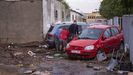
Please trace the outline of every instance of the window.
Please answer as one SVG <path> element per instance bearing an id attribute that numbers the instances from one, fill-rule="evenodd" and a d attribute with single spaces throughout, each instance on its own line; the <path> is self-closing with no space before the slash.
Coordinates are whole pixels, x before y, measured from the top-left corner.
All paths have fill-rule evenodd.
<path id="1" fill-rule="evenodd" d="M 55 14 L 55 20 L 59 19 L 58 18 L 58 11 L 56 9 Z"/>
<path id="2" fill-rule="evenodd" d="M 119 32 L 117 28 L 111 28 L 112 36 L 114 36 L 118 34 Z"/>
<path id="3" fill-rule="evenodd" d="M 62 10 L 62 19 L 64 22 L 64 12 Z"/>
<path id="4" fill-rule="evenodd" d="M 88 16 L 88 19 L 90 19 L 90 16 Z"/>
<path id="5" fill-rule="evenodd" d="M 102 31 L 101 29 L 96 29 L 91 28 L 83 30 L 81 34 L 79 35 L 79 39 L 92 39 L 96 40 L 99 39 L 100 35 L 101 35 Z"/>
<path id="6" fill-rule="evenodd" d="M 110 38 L 111 36 L 111 34 L 110 29 L 108 29 L 104 32 L 104 36 L 107 38 Z"/>
<path id="7" fill-rule="evenodd" d="M 72 20 L 74 20 L 74 15 L 72 15 Z"/>

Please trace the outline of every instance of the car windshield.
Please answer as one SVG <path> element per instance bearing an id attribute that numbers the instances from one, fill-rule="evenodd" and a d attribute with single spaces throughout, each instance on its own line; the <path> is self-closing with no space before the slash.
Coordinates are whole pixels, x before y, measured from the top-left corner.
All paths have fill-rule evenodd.
<path id="1" fill-rule="evenodd" d="M 103 30 L 99 29 L 90 28 L 88 29 L 83 30 L 81 34 L 80 34 L 78 38 L 81 39 L 90 39 L 97 40 L 100 36 L 102 32 L 102 31 Z"/>

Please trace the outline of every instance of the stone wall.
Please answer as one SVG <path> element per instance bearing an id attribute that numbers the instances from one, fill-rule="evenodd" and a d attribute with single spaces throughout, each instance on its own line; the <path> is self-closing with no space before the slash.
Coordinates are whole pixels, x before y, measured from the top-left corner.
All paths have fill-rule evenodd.
<path id="1" fill-rule="evenodd" d="M 43 27 L 42 25 L 43 25 L 42 6 L 42 0 L 33 0 L 11 1 L 6 1 L 2 0 L 4 1 L 0 1 L 0 42 L 5 43 L 15 42 L 16 43 L 22 43 L 34 41 L 40 41 L 44 40 L 42 38 Z"/>
<path id="2" fill-rule="evenodd" d="M 43 41 L 43 39 L 45 36 L 48 30 L 49 29 L 48 24 L 50 24 L 54 23 L 58 21 L 66 21 L 66 17 L 69 13 L 63 4 L 56 0 L 17 0 L 12 1 L 8 0 L 9 1 L 3 0 L 1 0 L 0 3 L 0 43 L 12 43 L 10 42 L 19 43 L 23 43 L 35 41 Z M 55 16 L 55 12 L 56 10 L 58 15 L 56 20 Z M 65 17 L 63 19 L 62 15 Z M 65 13 L 63 14 L 61 13 Z"/>

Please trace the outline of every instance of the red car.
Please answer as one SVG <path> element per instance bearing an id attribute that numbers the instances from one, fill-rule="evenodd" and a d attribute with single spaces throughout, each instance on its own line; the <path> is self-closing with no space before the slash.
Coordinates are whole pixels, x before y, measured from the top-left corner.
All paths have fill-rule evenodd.
<path id="1" fill-rule="evenodd" d="M 101 51 L 107 53 L 111 52 L 114 48 L 116 50 L 120 48 L 120 46 L 123 46 L 123 34 L 119 29 L 119 28 L 115 26 L 103 25 L 92 25 L 94 26 L 90 26 L 84 30 L 82 32 L 78 37 L 76 40 L 72 40 L 71 42 L 67 44 L 66 50 L 68 55 L 69 56 L 71 57 L 77 55 L 75 56 L 79 56 L 87 58 L 94 58 L 100 50 Z"/>

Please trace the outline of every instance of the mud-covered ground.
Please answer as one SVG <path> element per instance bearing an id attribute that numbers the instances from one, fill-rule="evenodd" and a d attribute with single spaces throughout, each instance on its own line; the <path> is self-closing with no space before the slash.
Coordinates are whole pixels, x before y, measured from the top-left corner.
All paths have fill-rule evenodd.
<path id="1" fill-rule="evenodd" d="M 0 75 L 121 75 L 121 74 L 114 72 L 107 72 L 106 68 L 108 61 L 100 62 L 100 63 L 95 60 L 97 59 L 90 59 L 92 60 L 86 59 L 88 60 L 82 59 L 83 60 L 75 59 L 68 59 L 66 54 L 58 52 L 53 49 L 47 49 L 43 47 L 45 46 L 39 46 L 39 47 L 36 45 L 29 46 L 23 45 L 16 45 L 12 44 L 10 45 L 4 44 L 0 44 Z M 88 65 L 90 66 L 87 66 Z"/>

